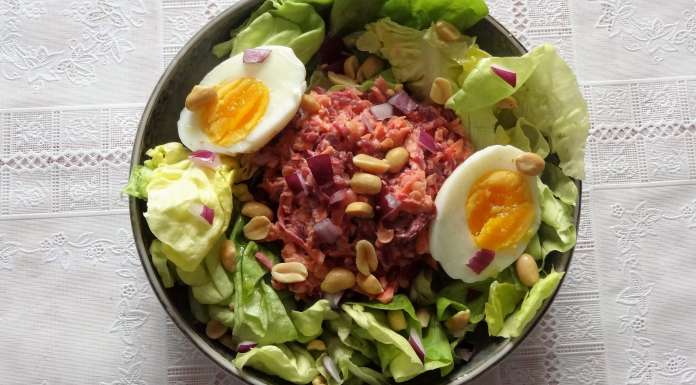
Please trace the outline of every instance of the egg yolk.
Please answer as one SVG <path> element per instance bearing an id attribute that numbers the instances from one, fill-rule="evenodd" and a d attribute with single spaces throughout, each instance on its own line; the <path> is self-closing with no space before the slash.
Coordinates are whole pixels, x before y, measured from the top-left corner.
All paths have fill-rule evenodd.
<path id="1" fill-rule="evenodd" d="M 269 90 L 261 81 L 251 78 L 241 78 L 231 82 L 217 87 L 217 100 L 201 110 L 199 118 L 204 131 L 213 143 L 223 146 L 228 146 L 246 138 L 266 112 L 269 100 Z"/>
<path id="2" fill-rule="evenodd" d="M 466 203 L 466 211 L 468 224 L 477 245 L 481 248 L 495 250 L 507 248 L 517 243 L 525 236 L 533 222 L 535 213 L 533 200 L 525 176 L 515 171 L 507 170 L 496 170 L 482 176 L 471 187 Z"/>

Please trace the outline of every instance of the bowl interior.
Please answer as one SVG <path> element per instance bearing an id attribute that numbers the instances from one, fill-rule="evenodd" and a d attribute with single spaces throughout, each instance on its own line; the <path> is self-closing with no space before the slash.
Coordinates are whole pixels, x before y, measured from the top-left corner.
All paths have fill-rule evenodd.
<path id="1" fill-rule="evenodd" d="M 190 40 L 168 67 L 155 88 L 144 111 L 135 139 L 131 165 L 141 164 L 144 159 L 146 150 L 159 144 L 178 140 L 177 121 L 187 93 L 206 73 L 221 61 L 210 53 L 215 44 L 228 39 L 230 30 L 241 23 L 260 2 L 259 0 L 243 0 L 238 2 L 209 23 Z M 183 287 L 164 289 L 149 257 L 148 248 L 153 238 L 142 214 L 146 209 L 145 202 L 130 198 L 130 213 L 136 246 L 147 276 L 158 298 L 167 312 L 176 324 L 202 352 L 226 370 L 253 384 L 288 384 L 282 380 L 251 370 L 240 372 L 230 362 L 231 356 L 221 344 L 206 337 L 203 325 L 196 324 L 188 305 L 187 290 Z M 441 378 L 437 372 L 430 372 L 411 381 L 411 383 L 460 384 L 467 382 L 495 364 L 517 345 L 525 336 L 511 340 L 489 341 L 486 335 L 476 335 L 484 346 L 468 364 L 455 368 L 448 377 Z M 476 36 L 480 47 L 497 56 L 518 56 L 527 51 L 506 29 L 489 16 L 468 30 L 467 34 Z M 550 256 L 546 261 L 560 271 L 566 271 L 573 250 L 569 252 Z M 548 301 L 524 334 L 529 331 L 545 311 L 550 301 Z"/>

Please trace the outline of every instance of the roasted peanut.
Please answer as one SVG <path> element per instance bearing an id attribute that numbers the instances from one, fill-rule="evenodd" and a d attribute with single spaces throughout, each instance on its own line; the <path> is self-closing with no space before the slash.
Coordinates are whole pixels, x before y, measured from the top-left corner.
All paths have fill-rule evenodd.
<path id="1" fill-rule="evenodd" d="M 511 96 L 509 96 L 499 101 L 496 105 L 497 108 L 502 109 L 514 109 L 518 107 L 518 104 L 515 98 Z"/>
<path id="2" fill-rule="evenodd" d="M 375 174 L 381 174 L 387 171 L 391 167 L 387 161 L 380 159 L 364 154 L 359 154 L 354 156 L 352 160 L 354 165 L 358 168 L 364 171 Z"/>
<path id="3" fill-rule="evenodd" d="M 242 207 L 241 212 L 244 215 L 251 218 L 251 217 L 262 216 L 266 217 L 270 220 L 273 220 L 273 211 L 266 205 L 262 203 L 254 201 L 250 201 L 245 203 Z"/>
<path id="4" fill-rule="evenodd" d="M 343 68 L 344 72 L 345 75 L 352 79 L 356 79 L 357 74 L 360 64 L 357 57 L 354 55 L 352 55 L 345 60 L 343 64 Z"/>
<path id="5" fill-rule="evenodd" d="M 311 341 L 306 345 L 307 350 L 314 351 L 326 351 L 326 346 L 325 344 L 322 340 L 316 339 Z"/>
<path id="6" fill-rule="evenodd" d="M 416 313 L 416 317 L 417 317 L 420 324 L 423 328 L 427 327 L 429 324 L 431 316 L 430 312 L 425 308 L 419 308 Z"/>
<path id="7" fill-rule="evenodd" d="M 376 277 L 372 274 L 368 275 L 358 274 L 356 281 L 358 286 L 366 293 L 370 295 L 377 295 L 383 292 L 384 290 L 382 285 Z"/>
<path id="8" fill-rule="evenodd" d="M 384 67 L 384 62 L 379 58 L 371 54 L 362 64 L 359 68 L 357 74 L 356 78 L 359 83 L 371 78 L 378 74 Z"/>
<path id="9" fill-rule="evenodd" d="M 432 101 L 437 104 L 444 105 L 447 101 L 453 94 L 452 84 L 447 78 L 438 77 L 434 79 L 429 95 Z"/>
<path id="10" fill-rule="evenodd" d="M 208 105 L 215 103 L 217 100 L 217 93 L 214 87 L 209 87 L 196 85 L 192 88 L 191 92 L 187 96 L 185 102 L 186 108 L 192 111 L 196 111 Z"/>
<path id="11" fill-rule="evenodd" d="M 311 384 L 314 385 L 327 385 L 327 383 L 323 376 L 322 375 L 318 375 L 312 380 Z"/>
<path id="12" fill-rule="evenodd" d="M 227 331 L 227 327 L 219 321 L 215 319 L 211 319 L 206 325 L 206 334 L 209 338 L 214 339 L 218 339 L 224 335 Z"/>
<path id="13" fill-rule="evenodd" d="M 373 208 L 369 203 L 363 202 L 352 202 L 346 207 L 345 212 L 348 215 L 352 217 L 363 218 L 371 218 L 374 216 L 374 212 Z"/>
<path id="14" fill-rule="evenodd" d="M 377 194 L 381 191 L 382 185 L 381 179 L 377 176 L 371 174 L 358 172 L 353 175 L 350 182 L 351 189 L 358 194 L 362 194 L 373 195 Z"/>
<path id="15" fill-rule="evenodd" d="M 220 343 L 224 345 L 226 347 L 232 350 L 236 350 L 238 344 L 236 339 L 230 334 L 227 334 L 223 336 L 223 337 L 219 339 Z"/>
<path id="16" fill-rule="evenodd" d="M 272 278 L 277 281 L 285 284 L 302 282 L 306 280 L 308 273 L 306 266 L 299 262 L 285 262 L 281 263 L 278 263 L 274 265 L 271 271 Z"/>
<path id="17" fill-rule="evenodd" d="M 402 311 L 400 310 L 392 310 L 387 312 L 387 319 L 390 326 L 392 330 L 397 331 L 405 330 L 407 326 L 406 320 Z"/>
<path id="18" fill-rule="evenodd" d="M 407 149 L 403 147 L 395 147 L 388 151 L 385 157 L 386 162 L 389 164 L 389 172 L 394 173 L 399 172 L 407 163 L 409 159 L 410 155 Z"/>
<path id="19" fill-rule="evenodd" d="M 353 87 L 357 86 L 357 84 L 354 80 L 349 77 L 345 75 L 335 73 L 331 71 L 329 71 L 327 75 L 328 78 L 333 84 L 338 85 L 349 87 Z"/>
<path id="20" fill-rule="evenodd" d="M 517 275 L 520 280 L 524 285 L 528 287 L 532 287 L 539 279 L 539 273 L 537 263 L 531 255 L 525 253 L 520 256 L 517 260 L 515 264 Z"/>
<path id="21" fill-rule="evenodd" d="M 345 268 L 338 267 L 330 270 L 324 279 L 320 286 L 321 290 L 326 293 L 333 294 L 351 288 L 355 285 L 356 278 L 352 271 Z"/>
<path id="22" fill-rule="evenodd" d="M 225 269 L 229 272 L 234 272 L 236 269 L 236 248 L 235 243 L 231 240 L 225 239 L 222 243 L 219 254 L 221 263 Z"/>
<path id="23" fill-rule="evenodd" d="M 536 176 L 542 173 L 545 165 L 544 159 L 538 155 L 530 152 L 526 152 L 515 159 L 515 163 L 517 170 L 523 174 L 530 176 Z"/>
<path id="24" fill-rule="evenodd" d="M 439 38 L 444 41 L 449 42 L 456 41 L 461 37 L 461 33 L 459 31 L 455 26 L 448 22 L 443 20 L 440 20 L 435 23 L 435 30 Z"/>
<path id="25" fill-rule="evenodd" d="M 445 322 L 446 326 L 450 332 L 454 337 L 462 337 L 466 332 L 466 328 L 468 324 L 470 316 L 470 312 L 467 308 L 467 310 L 459 311 Z"/>
<path id="26" fill-rule="evenodd" d="M 321 106 L 314 96 L 310 94 L 304 94 L 301 99 L 300 105 L 301 109 L 310 114 L 314 114 L 320 110 Z"/>
<path id="27" fill-rule="evenodd" d="M 385 244 L 389 243 L 393 240 L 394 236 L 394 230 L 392 229 L 388 229 L 380 226 L 377 231 L 377 241 L 383 244 Z"/>
<path id="28" fill-rule="evenodd" d="M 267 237 L 270 230 L 271 224 L 270 220 L 264 216 L 254 216 L 243 228 L 243 233 L 247 239 L 256 241 L 265 239 Z"/>
<path id="29" fill-rule="evenodd" d="M 374 246 L 369 241 L 365 240 L 361 240 L 357 242 L 355 247 L 356 251 L 356 264 L 358 271 L 364 275 L 369 275 L 377 269 L 378 265 L 378 260 Z"/>
<path id="30" fill-rule="evenodd" d="M 232 188 L 233 195 L 242 202 L 246 202 L 251 201 L 255 198 L 253 196 L 249 191 L 248 186 L 245 184 L 235 184 Z"/>

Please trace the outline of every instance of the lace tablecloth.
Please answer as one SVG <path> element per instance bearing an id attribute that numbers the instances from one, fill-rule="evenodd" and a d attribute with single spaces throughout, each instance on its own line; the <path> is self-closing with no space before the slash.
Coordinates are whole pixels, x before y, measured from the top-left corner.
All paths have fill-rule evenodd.
<path id="1" fill-rule="evenodd" d="M 213 0 L 0 0 L 0 347 L 0 382 L 4 384 L 68 385 L 81 384 L 137 385 L 154 384 L 237 384 L 197 352 L 168 319 L 154 297 L 140 267 L 130 231 L 126 198 L 119 193 L 127 178 L 129 154 L 140 112 L 159 74 L 185 42 L 202 25 L 233 1 Z M 529 47 L 546 41 L 555 44 L 576 71 L 591 110 L 592 128 L 587 149 L 587 172 L 579 241 L 569 274 L 549 313 L 523 345 L 477 384 L 696 384 L 696 333 L 692 332 L 696 311 L 696 133 L 696 3 L 692 0 L 490 0 L 492 12 Z"/>

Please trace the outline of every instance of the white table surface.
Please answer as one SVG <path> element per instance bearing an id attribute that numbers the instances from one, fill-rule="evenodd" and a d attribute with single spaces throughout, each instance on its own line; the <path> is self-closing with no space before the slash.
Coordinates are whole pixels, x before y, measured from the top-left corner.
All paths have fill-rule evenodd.
<path id="1" fill-rule="evenodd" d="M 144 104 L 160 73 L 184 43 L 204 23 L 235 0 L 0 0 L 0 383 L 17 385 L 102 384 L 116 385 L 187 384 L 237 384 L 196 351 L 166 317 L 145 279 L 133 244 L 125 197 L 119 193 L 127 178 L 132 138 Z M 587 147 L 587 175 L 578 245 L 568 276 L 549 313 L 522 346 L 476 384 L 696 384 L 696 296 L 696 78 L 696 2 L 689 0 L 490 0 L 492 13 L 529 47 L 545 42 L 554 43 L 576 71 L 590 107 L 592 127 Z"/>

